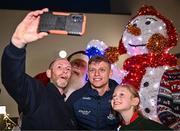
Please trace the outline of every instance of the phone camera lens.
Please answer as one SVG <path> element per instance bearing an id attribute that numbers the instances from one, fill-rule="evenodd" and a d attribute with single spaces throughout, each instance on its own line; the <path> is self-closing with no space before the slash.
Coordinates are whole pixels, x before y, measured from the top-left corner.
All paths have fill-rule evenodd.
<path id="1" fill-rule="evenodd" d="M 77 15 L 73 15 L 75 16 L 72 16 L 72 21 L 76 23 L 77 22 L 82 22 L 82 17 Z"/>

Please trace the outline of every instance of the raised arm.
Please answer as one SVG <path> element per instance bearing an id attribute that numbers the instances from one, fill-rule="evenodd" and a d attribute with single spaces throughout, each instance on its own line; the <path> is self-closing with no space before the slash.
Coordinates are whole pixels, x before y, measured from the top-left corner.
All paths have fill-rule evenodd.
<path id="1" fill-rule="evenodd" d="M 48 12 L 48 10 L 46 7 L 45 9 L 34 11 L 31 12 L 27 14 L 27 15 L 24 19 L 17 27 L 13 35 L 11 40 L 14 45 L 19 48 L 22 48 L 27 44 L 31 42 L 35 41 L 44 37 L 48 35 L 48 33 L 44 32 L 38 32 L 38 28 L 40 17 L 40 15 L 44 13 L 44 12 Z"/>
<path id="2" fill-rule="evenodd" d="M 34 79 L 32 77 L 25 73 L 26 53 L 25 45 L 31 42 L 35 41 L 48 35 L 47 33 L 43 32 L 38 33 L 38 27 L 40 15 L 49 10 L 47 9 L 42 9 L 44 10 L 39 10 L 28 13 L 26 17 L 24 19 L 17 27 L 12 37 L 10 44 L 6 46 L 3 53 L 1 61 L 1 73 L 2 83 L 8 92 L 20 106 L 21 107 L 27 107 L 28 110 L 32 110 L 29 108 L 34 108 L 36 103 L 38 103 L 36 101 L 38 98 L 38 92 L 40 92 L 39 83 Z"/>

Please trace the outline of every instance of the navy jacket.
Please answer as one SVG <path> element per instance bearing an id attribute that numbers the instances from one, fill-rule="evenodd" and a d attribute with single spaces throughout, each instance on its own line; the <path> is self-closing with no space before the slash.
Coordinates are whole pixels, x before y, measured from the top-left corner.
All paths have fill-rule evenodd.
<path id="1" fill-rule="evenodd" d="M 76 123 L 74 119 L 73 112 L 67 105 L 64 101 L 64 97 L 52 83 L 50 83 L 46 86 L 45 86 L 39 81 L 34 78 L 33 78 L 25 73 L 25 48 L 21 49 L 16 48 L 11 42 L 5 49 L 2 58 L 2 63 L 1 67 L 2 67 L 1 71 L 2 75 L 2 82 L 8 92 L 14 99 L 23 112 L 22 125 L 22 129 L 42 129 L 40 130 L 47 129 L 51 130 L 54 129 L 62 130 L 69 129 L 76 129 Z"/>
<path id="2" fill-rule="evenodd" d="M 110 91 L 106 92 L 103 96 L 99 96 L 97 91 L 96 90 L 91 88 L 90 82 L 87 82 L 84 87 L 72 93 L 68 99 L 67 98 L 67 103 L 71 106 L 73 107 L 76 117 L 77 121 L 78 121 L 79 129 L 98 130 L 108 130 L 115 129 L 119 123 L 118 122 L 118 118 L 115 118 L 115 117 L 112 112 L 111 105 L 111 101 L 112 95 L 116 86 L 118 85 L 114 80 L 110 80 L 109 83 Z"/>

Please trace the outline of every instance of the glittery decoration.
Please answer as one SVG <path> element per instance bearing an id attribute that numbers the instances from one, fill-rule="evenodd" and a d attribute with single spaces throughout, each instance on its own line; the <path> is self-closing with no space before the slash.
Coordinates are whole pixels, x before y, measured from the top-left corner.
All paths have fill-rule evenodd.
<path id="1" fill-rule="evenodd" d="M 138 36 L 142 33 L 141 32 L 140 28 L 137 27 L 130 24 L 127 26 L 127 31 L 132 34 L 136 36 Z"/>
<path id="2" fill-rule="evenodd" d="M 107 57 L 110 63 L 113 63 L 117 61 L 118 59 L 119 53 L 117 47 L 108 47 L 105 51 L 104 55 L 106 56 L 104 57 Z"/>
<path id="3" fill-rule="evenodd" d="M 173 24 L 172 21 L 171 21 L 167 18 L 165 16 L 161 15 L 162 14 L 158 11 L 152 6 L 145 5 L 141 7 L 139 11 L 138 11 L 136 16 L 132 17 L 134 18 L 141 15 L 152 15 L 157 17 L 161 19 L 166 25 L 167 32 L 168 38 L 168 45 L 166 50 L 169 50 L 167 49 L 177 45 L 178 37 L 176 30 L 176 29 Z"/>
<path id="4" fill-rule="evenodd" d="M 145 108 L 145 110 L 144 110 L 146 113 L 150 113 L 150 109 L 149 108 Z"/>
<path id="5" fill-rule="evenodd" d="M 99 55 L 103 55 L 104 53 L 97 48 L 95 47 L 91 47 L 87 49 L 86 48 L 86 53 L 90 59 L 92 56 Z"/>
<path id="6" fill-rule="evenodd" d="M 157 53 L 162 53 L 165 49 L 167 47 L 168 43 L 165 37 L 162 35 L 158 33 L 159 34 L 153 34 L 152 36 L 148 41 L 147 47 L 150 52 Z"/>
<path id="7" fill-rule="evenodd" d="M 157 109 L 157 96 L 159 91 L 160 81 L 164 72 L 166 69 L 166 67 L 164 66 L 159 66 L 155 68 L 149 67 L 146 68 L 146 72 L 141 81 L 141 83 L 139 93 L 141 101 L 140 105 L 140 109 L 143 115 L 149 118 L 150 119 L 157 121 L 160 121 L 158 120 Z M 144 88 L 142 87 L 144 82 L 148 82 L 149 84 L 149 86 Z"/>
<path id="8" fill-rule="evenodd" d="M 119 55 L 124 54 L 127 52 L 125 47 L 121 45 L 123 45 L 122 42 L 122 40 L 120 40 L 119 45 L 120 45 L 117 49 L 117 47 L 109 47 L 105 50 L 104 54 L 105 52 L 105 55 L 112 64 L 118 61 L 118 59 Z"/>
<path id="9" fill-rule="evenodd" d="M 126 27 L 125 31 L 124 31 L 119 43 L 118 49 L 119 51 L 119 55 L 125 53 L 129 54 L 130 58 L 126 59 L 123 65 L 123 69 L 128 73 L 122 78 L 122 83 L 128 83 L 134 85 L 139 91 L 141 102 L 140 107 L 141 112 L 142 110 L 143 115 L 153 120 L 158 121 L 157 108 L 157 96 L 159 88 L 160 80 L 164 72 L 168 67 L 172 67 L 177 65 L 177 58 L 173 55 L 168 52 L 170 48 L 176 46 L 178 38 L 177 37 L 177 33 L 175 28 L 172 22 L 162 15 L 156 10 L 151 6 L 143 6 L 137 13 L 129 22 Z M 110 48 L 107 53 L 110 58 L 112 62 L 116 62 L 118 55 Z"/>
<path id="10" fill-rule="evenodd" d="M 119 48 L 118 46 L 119 54 L 120 55 L 127 53 L 127 49 L 123 46 L 122 39 L 119 41 Z"/>
<path id="11" fill-rule="evenodd" d="M 91 40 L 87 45 L 86 51 L 85 51 L 89 58 L 93 57 L 91 56 L 100 55 L 104 55 L 104 51 L 107 47 L 107 46 L 103 41 L 97 40 Z"/>
<path id="12" fill-rule="evenodd" d="M 123 79 L 123 83 L 128 83 L 133 85 L 138 89 L 139 89 L 141 81 L 146 71 L 146 68 L 149 67 L 155 68 L 159 66 L 176 66 L 177 64 L 177 59 L 174 55 L 168 54 L 155 54 L 151 53 L 153 54 L 148 54 L 133 56 L 129 58 L 124 62 L 123 69 L 129 72 L 127 76 Z"/>
<path id="13" fill-rule="evenodd" d="M 143 85 L 144 87 L 148 87 L 149 86 L 149 82 L 145 82 Z"/>
<path id="14" fill-rule="evenodd" d="M 157 95 L 159 87 L 161 77 L 167 66 L 168 67 L 172 67 L 177 65 L 177 58 L 174 56 L 169 54 L 161 53 L 163 54 L 158 54 L 150 53 L 152 54 L 148 54 L 133 56 L 129 58 L 125 61 L 123 69 L 127 71 L 129 73 L 123 78 L 122 83 L 128 83 L 133 85 L 139 90 L 141 102 L 140 107 L 140 109 L 143 115 L 153 120 L 158 121 L 157 110 L 156 112 L 157 106 L 156 107 L 157 99 Z M 144 83 L 147 82 L 148 82 L 148 87 L 146 83 L 145 87 L 144 88 Z M 144 109 L 147 108 L 149 109 L 147 113 L 147 110 Z"/>

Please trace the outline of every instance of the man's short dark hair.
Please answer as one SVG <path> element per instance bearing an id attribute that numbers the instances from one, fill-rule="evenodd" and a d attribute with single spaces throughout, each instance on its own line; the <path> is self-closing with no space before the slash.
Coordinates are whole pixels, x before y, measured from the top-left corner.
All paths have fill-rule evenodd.
<path id="1" fill-rule="evenodd" d="M 52 66 L 56 60 L 57 59 L 54 60 L 50 63 L 48 68 L 51 69 Z"/>
<path id="2" fill-rule="evenodd" d="M 103 62 L 108 63 L 108 64 L 111 69 L 111 64 L 107 58 L 105 56 L 101 55 L 96 55 L 92 57 L 91 57 L 88 63 L 89 66 L 92 62 L 98 63 Z"/>

